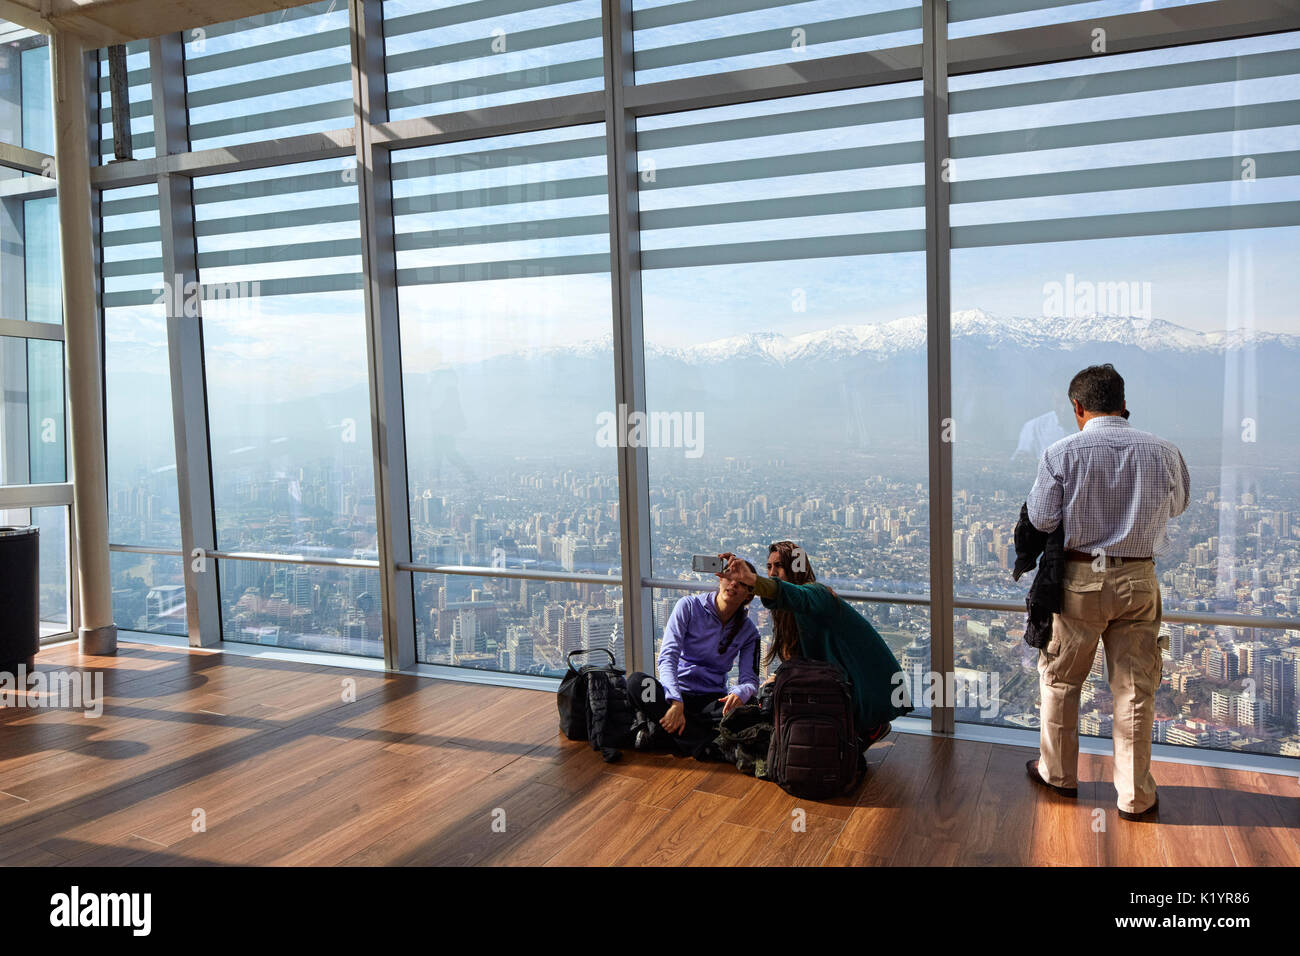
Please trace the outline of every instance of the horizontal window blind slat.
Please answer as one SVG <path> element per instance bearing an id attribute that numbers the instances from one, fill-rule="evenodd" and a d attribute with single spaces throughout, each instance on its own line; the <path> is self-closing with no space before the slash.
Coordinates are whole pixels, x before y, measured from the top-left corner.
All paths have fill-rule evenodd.
<path id="1" fill-rule="evenodd" d="M 529 89 L 540 86 L 550 86 L 603 78 L 603 60 L 598 57 L 582 60 L 463 79 L 401 90 L 390 90 L 387 99 L 390 110 L 427 106 L 470 97 L 490 95 Z"/>
<path id="2" fill-rule="evenodd" d="M 401 269 L 397 270 L 398 285 L 424 285 L 453 282 L 478 281 L 564 275 L 605 273 L 610 271 L 610 261 L 608 253 L 547 257 Z"/>
<path id="3" fill-rule="evenodd" d="M 348 28 L 344 27 L 311 34 L 259 43 L 217 53 L 201 55 L 187 55 L 185 70 L 187 77 L 218 71 L 271 63 L 277 60 L 308 53 L 337 49 L 345 52 L 349 50 L 350 40 Z"/>
<path id="4" fill-rule="evenodd" d="M 542 0 L 479 0 L 475 2 L 445 5 L 437 9 L 384 18 L 384 37 L 389 38 L 438 29 L 459 24 L 504 17 L 515 14 L 537 11 L 569 3 L 573 0 L 556 0 L 549 2 Z"/>
<path id="5" fill-rule="evenodd" d="M 1092 98 L 1164 90 L 1180 90 L 1196 86 L 1292 75 L 1300 72 L 1300 50 L 1281 50 L 1261 53 L 1147 67 L 1118 71 L 1100 71 L 1081 76 L 1071 76 L 950 92 L 949 97 L 949 112 L 957 114 L 1037 104 L 1074 102 Z"/>
<path id="6" fill-rule="evenodd" d="M 925 230 L 916 230 L 899 230 L 875 233 L 758 241 L 747 243 L 721 244 L 657 250 L 646 250 L 641 253 L 642 269 L 681 268 L 696 266 L 739 264 L 919 251 L 925 249 Z"/>
<path id="7" fill-rule="evenodd" d="M 568 178 L 532 183 L 412 196 L 393 200 L 394 215 L 403 215 L 438 212 L 477 207 L 502 206 L 594 196 L 606 194 L 606 177 L 602 176 Z"/>
<path id="8" fill-rule="evenodd" d="M 191 140 L 196 142 L 246 132 L 301 125 L 328 120 L 343 119 L 352 120 L 353 102 L 349 99 L 269 111 L 252 116 L 243 116 L 190 124 Z M 338 129 L 352 124 L 340 123 Z"/>
<path id="9" fill-rule="evenodd" d="M 950 232 L 952 248 L 958 248 L 1160 235 L 1300 225 L 1300 202 L 1254 203 L 1226 206 L 1000 223 L 953 227 Z"/>
<path id="10" fill-rule="evenodd" d="M 1215 157 L 1215 158 L 1021 175 L 964 182 L 957 178 L 951 184 L 950 198 L 953 204 L 1000 200 L 1071 195 L 1083 193 L 1172 186 L 1189 184 L 1236 181 L 1240 179 L 1242 157 Z M 1259 179 L 1300 175 L 1300 150 L 1249 154 L 1256 164 L 1255 175 Z"/>
<path id="11" fill-rule="evenodd" d="M 197 254 L 198 269 L 304 260 L 325 259 L 361 255 L 360 238 L 345 239 L 312 241 L 270 246 L 253 246 L 230 250 L 216 250 Z"/>
<path id="12" fill-rule="evenodd" d="M 203 220 L 195 223 L 195 233 L 197 237 L 202 237 L 297 227 L 356 221 L 360 211 L 355 202 L 331 207 L 316 207 L 291 211 L 249 215 L 220 219 Z"/>
<path id="13" fill-rule="evenodd" d="M 119 277 L 134 276 L 151 277 L 161 275 L 163 264 L 161 257 L 127 260 L 112 262 L 104 261 L 102 275 L 106 277 Z"/>
<path id="14" fill-rule="evenodd" d="M 589 235 L 605 235 L 608 231 L 608 215 L 576 216 L 446 229 L 421 230 L 416 232 L 400 233 L 395 236 L 395 250 L 404 251 L 520 241 L 533 241 Z"/>
<path id="15" fill-rule="evenodd" d="M 918 29 L 922 26 L 921 8 L 917 7 L 903 10 L 869 14 L 807 24 L 793 23 L 791 28 L 767 29 L 723 37 L 637 50 L 634 57 L 636 69 L 642 71 L 776 51 L 790 51 L 792 43 L 792 27 L 801 26 L 807 31 L 809 47 L 822 43 L 838 42 Z"/>
<path id="16" fill-rule="evenodd" d="M 588 19 L 528 30 L 510 32 L 506 39 L 506 52 L 497 54 L 491 47 L 496 38 L 491 35 L 451 44 L 430 47 L 385 57 L 385 66 L 390 75 L 411 70 L 491 59 L 527 50 L 543 49 L 561 44 L 597 39 L 602 36 L 602 25 L 599 19 Z"/>
<path id="17" fill-rule="evenodd" d="M 657 168 L 653 182 L 640 182 L 639 187 L 642 191 L 717 183 L 724 183 L 860 169 L 882 166 L 914 164 L 924 162 L 924 147 L 920 141 L 877 146 L 829 150 L 816 153 L 799 153 L 680 167 Z"/>
<path id="18" fill-rule="evenodd" d="M 112 231 L 104 231 L 100 244 L 106 248 L 162 241 L 159 227 L 155 225 L 133 229 L 123 229 Z"/>
<path id="19" fill-rule="evenodd" d="M 392 177 L 394 181 L 481 170 L 509 168 L 605 155 L 605 142 L 602 138 L 588 137 L 545 143 L 528 144 L 512 147 L 503 147 L 487 150 L 413 159 L 400 158 L 403 154 L 397 153 L 392 164 Z"/>
<path id="20" fill-rule="evenodd" d="M 641 151 L 693 145 L 713 144 L 733 140 L 844 128 L 923 118 L 923 100 L 918 96 L 908 96 L 876 102 L 829 107 L 691 124 L 659 129 L 643 129 L 638 131 L 638 143 Z"/>
<path id="21" fill-rule="evenodd" d="M 725 203 L 701 204 L 658 210 L 642 210 L 639 215 L 641 230 L 646 231 L 682 227 L 800 219 L 806 217 L 898 209 L 919 208 L 924 205 L 924 186 L 918 185 L 878 189 L 805 195 Z"/>
<path id="22" fill-rule="evenodd" d="M 947 18 L 950 23 L 968 20 L 981 19 L 1018 13 L 1025 13 L 1095 2 L 1092 0 L 948 0 L 948 11 Z"/>
<path id="23" fill-rule="evenodd" d="M 956 136 L 950 140 L 949 151 L 954 159 L 1063 148 L 1140 141 L 1223 132 L 1270 128 L 1300 124 L 1300 101 L 1279 102 L 1169 113 L 1158 116 L 1140 116 L 1071 124 Z"/>
<path id="24" fill-rule="evenodd" d="M 351 82 L 351 65 L 342 64 L 252 80 L 246 82 L 221 85 L 210 89 L 187 92 L 186 98 L 189 109 L 236 102 L 269 95 L 314 90 L 329 84 Z"/>

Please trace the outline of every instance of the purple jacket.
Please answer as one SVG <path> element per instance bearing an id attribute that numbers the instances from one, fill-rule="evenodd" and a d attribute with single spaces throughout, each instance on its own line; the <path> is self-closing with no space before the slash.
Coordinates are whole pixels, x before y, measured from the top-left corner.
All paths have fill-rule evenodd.
<path id="1" fill-rule="evenodd" d="M 717 614 L 714 592 L 684 596 L 676 605 L 667 623 L 657 660 L 657 672 L 668 700 L 682 700 L 682 694 L 734 693 L 745 703 L 757 691 L 758 675 L 759 636 L 755 624 L 742 609 L 724 625 Z M 739 683 L 729 687 L 725 680 L 739 656 Z M 725 633 L 731 637 L 725 653 L 717 653 Z"/>

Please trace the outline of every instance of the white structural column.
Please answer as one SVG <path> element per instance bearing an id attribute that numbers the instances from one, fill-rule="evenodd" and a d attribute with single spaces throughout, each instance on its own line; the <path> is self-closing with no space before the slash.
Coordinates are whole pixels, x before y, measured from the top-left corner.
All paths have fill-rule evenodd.
<path id="1" fill-rule="evenodd" d="M 56 32 L 51 38 L 51 68 L 54 93 L 55 161 L 58 189 L 69 426 L 68 449 L 74 495 L 72 506 L 76 560 L 80 627 L 77 635 L 82 654 L 116 654 L 117 636 L 113 618 L 108 530 L 101 353 L 96 291 L 88 139 L 85 52 L 77 39 Z"/>

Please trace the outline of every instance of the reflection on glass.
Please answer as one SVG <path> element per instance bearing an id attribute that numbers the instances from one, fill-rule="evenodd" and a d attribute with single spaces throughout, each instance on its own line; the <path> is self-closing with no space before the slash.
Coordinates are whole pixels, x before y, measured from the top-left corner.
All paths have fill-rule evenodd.
<path id="1" fill-rule="evenodd" d="M 182 557 L 115 552 L 110 555 L 113 595 L 114 619 L 120 630 L 125 630 L 185 636 L 187 632 L 186 604 Z"/>
<path id="2" fill-rule="evenodd" d="M 336 568 L 222 559 L 218 564 L 223 639 L 229 641 L 382 658 L 382 625 L 380 617 L 380 582 L 378 569 Z"/>
<path id="3" fill-rule="evenodd" d="M 53 118 L 48 37 L 0 20 L 5 39 L 0 44 L 0 142 L 53 155 Z"/>
<path id="4" fill-rule="evenodd" d="M 613 369 L 604 127 L 586 126 L 397 152 L 394 156 L 394 199 L 413 555 L 418 562 L 617 574 L 619 567 L 617 443 L 601 441 L 600 414 L 612 414 Z"/>
<path id="5" fill-rule="evenodd" d="M 62 323 L 61 258 L 59 244 L 59 231 L 57 197 L 30 200 L 24 203 L 24 233 L 23 258 L 26 282 L 26 318 L 30 322 Z"/>
<path id="6" fill-rule="evenodd" d="M 0 337 L 0 387 L 4 390 L 0 407 L 0 484 L 9 485 L 60 482 L 66 481 L 63 346 L 61 342 Z"/>
<path id="7" fill-rule="evenodd" d="M 181 548 L 166 319 L 166 298 L 161 269 L 161 245 L 156 185 L 105 191 L 101 200 L 103 261 L 104 351 L 110 542 L 118 544 Z"/>
<path id="8" fill-rule="evenodd" d="M 415 574 L 417 659 L 425 663 L 546 676 L 561 676 L 567 667 L 566 656 L 571 650 L 606 648 L 614 653 L 619 667 L 623 666 L 623 628 L 621 588 L 613 585 L 476 577 L 464 575 Z"/>

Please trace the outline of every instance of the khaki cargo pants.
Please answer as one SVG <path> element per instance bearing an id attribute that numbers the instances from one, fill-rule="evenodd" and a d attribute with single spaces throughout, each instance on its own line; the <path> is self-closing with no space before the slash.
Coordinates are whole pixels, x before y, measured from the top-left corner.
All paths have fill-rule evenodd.
<path id="1" fill-rule="evenodd" d="M 1113 702 L 1114 781 L 1120 810 L 1142 812 L 1156 801 L 1156 784 L 1149 770 L 1155 694 L 1160 684 L 1162 661 L 1159 634 L 1162 605 L 1154 564 L 1150 561 L 1127 561 L 1099 571 L 1089 562 L 1065 561 L 1061 614 L 1053 615 L 1053 639 L 1040 651 L 1041 733 L 1039 771 L 1043 779 L 1056 786 L 1077 787 L 1079 701 L 1081 689 L 1091 669 L 1099 638 L 1103 644 Z"/>

